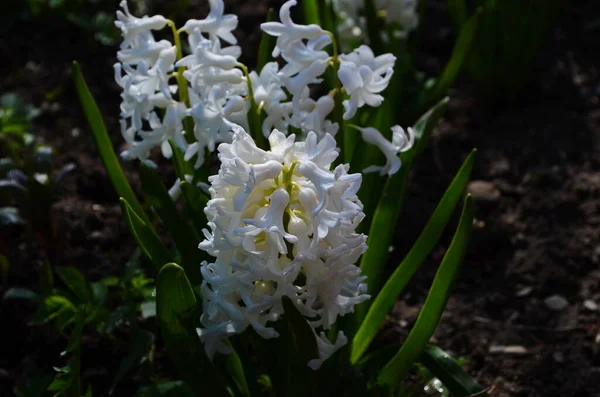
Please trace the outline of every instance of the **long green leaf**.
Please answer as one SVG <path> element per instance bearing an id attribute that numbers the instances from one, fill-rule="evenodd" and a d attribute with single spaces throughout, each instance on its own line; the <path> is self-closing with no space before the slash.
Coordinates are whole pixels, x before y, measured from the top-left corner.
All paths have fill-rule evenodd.
<path id="1" fill-rule="evenodd" d="M 412 365 L 420 356 L 432 335 L 440 320 L 448 299 L 451 288 L 461 267 L 472 231 L 473 215 L 473 200 L 469 194 L 465 200 L 460 220 L 456 232 L 437 272 L 427 297 L 414 326 L 399 351 L 382 370 L 378 378 L 378 383 L 394 388 L 398 386 Z"/>
<path id="2" fill-rule="evenodd" d="M 220 372 L 225 374 L 230 381 L 229 385 L 234 389 L 237 394 L 245 396 L 250 396 L 249 387 L 244 370 L 244 365 L 241 358 L 235 348 L 231 343 L 227 342 L 232 350 L 230 354 L 218 356 L 215 359 L 215 364 L 220 370 Z"/>
<path id="3" fill-rule="evenodd" d="M 246 388 L 248 396 L 260 396 L 262 393 L 262 387 L 258 381 L 258 369 L 254 360 L 249 339 L 246 335 L 237 335 L 229 339 L 232 346 L 238 354 L 244 376 L 247 382 L 247 386 Z"/>
<path id="4" fill-rule="evenodd" d="M 122 198 L 120 200 L 121 208 L 128 226 L 131 232 L 134 236 L 138 244 L 144 253 L 151 261 L 155 266 L 157 271 L 160 270 L 163 265 L 172 261 L 173 259 L 171 254 L 164 245 L 152 227 L 142 219 L 140 217 L 130 206 L 126 199 Z"/>
<path id="5" fill-rule="evenodd" d="M 177 176 L 182 181 L 186 181 L 186 176 L 190 175 L 194 175 L 194 170 L 193 166 L 189 161 L 185 161 L 184 154 L 180 148 L 171 140 L 168 140 L 169 144 L 172 150 L 172 161 L 174 165 Z"/>
<path id="6" fill-rule="evenodd" d="M 373 295 L 379 288 L 380 278 L 388 256 L 388 249 L 393 235 L 389 231 L 394 229 L 400 213 L 411 169 L 418 155 L 424 150 L 435 127 L 447 108 L 448 98 L 445 98 L 421 117 L 414 125 L 415 142 L 413 148 L 407 152 L 401 154 L 402 166 L 399 172 L 387 180 L 382 195 L 372 194 L 382 189 L 377 189 L 373 186 L 366 190 L 364 196 L 360 196 L 363 203 L 369 203 L 371 207 L 374 200 L 377 205 L 373 211 L 372 220 L 367 243 L 369 249 L 362 258 L 360 266 L 362 272 L 367 278 L 370 291 Z M 363 319 L 370 302 L 366 302 L 358 306 L 356 316 L 359 321 Z M 373 184 L 372 180 L 367 178 L 365 182 Z M 362 222 L 369 222 L 368 218 Z"/>
<path id="7" fill-rule="evenodd" d="M 433 128 L 436 126 L 448 107 L 449 97 L 443 98 L 422 116 L 418 120 L 413 127 L 415 135 L 415 141 L 413 149 L 407 152 L 401 154 L 401 158 L 405 163 L 409 161 L 410 165 L 424 150 L 428 143 L 429 137 L 433 131 Z"/>
<path id="8" fill-rule="evenodd" d="M 335 12 L 332 0 L 316 0 L 319 5 L 319 11 L 320 25 L 326 30 L 332 33 L 336 43 L 340 43 L 338 31 L 337 20 L 337 16 Z"/>
<path id="9" fill-rule="evenodd" d="M 224 396 L 226 393 L 221 383 L 221 379 L 207 359 L 193 323 L 193 317 L 196 311 L 196 297 L 183 268 L 174 263 L 168 263 L 162 267 L 157 277 L 156 288 L 157 316 L 166 350 L 182 378 L 194 391 L 197 396 Z"/>
<path id="10" fill-rule="evenodd" d="M 419 360 L 434 376 L 438 378 L 454 397 L 467 397 L 475 395 L 482 397 L 489 397 L 489 395 L 481 385 L 471 376 L 449 355 L 437 346 L 429 345 L 425 348 Z"/>
<path id="11" fill-rule="evenodd" d="M 283 296 L 282 301 L 285 315 L 293 330 L 295 336 L 293 342 L 295 343 L 298 354 L 297 358 L 301 363 L 305 367 L 309 360 L 316 358 L 318 358 L 318 346 L 316 341 L 314 332 L 308 323 L 306 319 L 300 312 L 289 297 Z"/>
<path id="12" fill-rule="evenodd" d="M 275 47 L 276 38 L 270 35 L 263 31 L 261 34 L 261 41 L 259 47 L 257 63 L 256 69 L 259 74 L 260 72 L 267 62 L 268 63 L 270 59 L 271 61 L 273 48 Z M 275 20 L 275 12 L 273 8 L 271 8 L 268 10 L 266 22 L 271 22 Z"/>
<path id="13" fill-rule="evenodd" d="M 437 243 L 455 208 L 466 188 L 472 171 L 474 160 L 475 150 L 466 159 L 450 185 L 443 196 L 423 231 L 409 252 L 388 280 L 372 304 L 353 341 L 351 359 L 353 363 L 358 361 L 375 336 L 398 297 L 417 270 Z M 363 258 L 385 262 L 387 255 L 387 247 L 391 238 L 377 232 L 378 239 L 369 244 L 369 249 Z M 383 223 L 387 216 L 392 217 L 396 214 L 388 214 L 393 211 L 393 207 L 386 209 L 382 208 L 373 224 L 373 232 L 390 229 L 377 229 L 382 227 L 386 227 Z M 366 256 L 371 250 L 375 253 L 370 256 Z"/>
<path id="14" fill-rule="evenodd" d="M 155 336 L 150 331 L 144 330 L 139 330 L 133 337 L 129 354 L 122 360 L 117 373 L 114 379 L 110 390 L 109 395 L 113 394 L 116 387 L 128 374 L 140 364 L 144 357 L 146 357 L 149 353 Z"/>
<path id="15" fill-rule="evenodd" d="M 363 174 L 361 186 L 358 195 L 363 205 L 363 210 L 365 217 L 358 228 L 359 232 L 366 232 L 368 231 L 381 195 L 373 193 L 382 191 L 388 177 L 379 175 L 378 173 Z M 349 131 L 346 128 L 346 136 L 353 140 L 352 146 L 355 147 L 350 168 L 353 172 L 360 172 L 367 167 L 371 165 L 381 165 L 385 163 L 385 157 L 379 148 L 374 145 L 365 144 L 358 131 Z M 384 103 L 369 120 L 369 125 L 378 130 L 387 138 L 391 138 L 391 129 L 393 121 L 393 110 L 390 103 Z"/>
<path id="16" fill-rule="evenodd" d="M 146 222 L 148 221 L 147 217 L 144 211 L 126 178 L 114 150 L 100 111 L 87 85 L 77 62 L 73 62 L 72 67 L 72 71 L 76 90 L 86 118 L 90 126 L 102 161 L 107 171 L 112 184 L 119 196 L 124 198 L 139 216 Z"/>
<path id="17" fill-rule="evenodd" d="M 184 180 L 181 184 L 182 193 L 186 208 L 190 215 L 197 232 L 200 233 L 203 229 L 207 227 L 207 219 L 204 210 L 208 201 L 208 197 L 197 187 Z"/>
<path id="18" fill-rule="evenodd" d="M 194 285 L 199 285 L 201 282 L 201 277 L 199 269 L 199 265 L 204 258 L 203 251 L 198 249 L 198 244 L 200 239 L 193 227 L 181 216 L 162 181 L 155 170 L 140 164 L 140 176 L 143 190 L 147 200 L 152 206 L 168 229 L 182 258 L 182 265 Z"/>
<path id="19" fill-rule="evenodd" d="M 318 6 L 319 1 L 325 1 L 323 0 L 303 0 L 301 3 L 303 7 L 304 21 L 305 25 L 314 24 L 321 26 L 321 21 L 319 13 L 319 4 Z"/>
<path id="20" fill-rule="evenodd" d="M 318 358 L 318 349 L 315 335 L 307 321 L 289 298 L 284 297 L 282 301 L 285 313 L 284 317 L 275 326 L 280 335 L 273 343 L 267 343 L 268 354 L 264 354 L 272 383 L 278 396 L 297 397 L 311 395 L 316 395 L 317 389 L 316 373 L 307 366 L 309 360 Z"/>
<path id="21" fill-rule="evenodd" d="M 481 16 L 481 10 L 478 10 L 474 15 L 470 17 L 466 24 L 461 29 L 450 59 L 431 91 L 427 92 L 424 102 L 426 106 L 438 100 L 447 93 L 448 89 L 452 87 L 470 53 L 472 45 L 474 41 Z"/>
<path id="22" fill-rule="evenodd" d="M 367 26 L 367 33 L 369 40 L 369 45 L 373 50 L 375 54 L 380 54 L 383 52 L 382 50 L 381 25 L 378 17 L 377 16 L 377 11 L 376 4 L 374 0 L 364 0 L 365 10 L 365 14 Z"/>

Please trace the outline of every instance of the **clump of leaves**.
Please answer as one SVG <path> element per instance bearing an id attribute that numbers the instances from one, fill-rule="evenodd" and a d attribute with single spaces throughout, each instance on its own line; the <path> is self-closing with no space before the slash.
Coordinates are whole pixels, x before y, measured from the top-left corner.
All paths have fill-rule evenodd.
<path id="1" fill-rule="evenodd" d="M 15 235 L 24 230 L 29 234 L 31 238 L 42 243 L 47 257 L 53 263 L 58 255 L 58 232 L 56 222 L 52 215 L 52 207 L 56 199 L 57 189 L 66 174 L 75 168 L 74 164 L 67 164 L 58 170 L 54 170 L 53 160 L 54 148 L 43 144 L 32 132 L 32 121 L 41 112 L 33 106 L 24 104 L 15 94 L 8 94 L 0 97 L 0 235 L 6 236 Z"/>
<path id="2" fill-rule="evenodd" d="M 492 103 L 509 103 L 515 101 L 524 89 L 531 75 L 533 64 L 558 15 L 561 0 L 478 0 L 470 2 L 463 0 L 448 0 L 448 7 L 457 29 L 462 29 L 467 23 L 469 16 L 478 10 L 482 10 L 480 29 L 474 42 L 472 51 L 467 61 L 467 68 L 481 95 Z"/>
<path id="3" fill-rule="evenodd" d="M 60 361 L 65 365 L 55 368 L 54 378 L 47 376 L 48 370 L 35 368 L 39 381 L 35 382 L 27 382 L 14 390 L 17 395 L 27 396 L 36 390 L 47 390 L 53 392 L 55 397 L 70 396 L 80 396 L 84 389 L 81 380 L 81 358 L 83 350 L 82 339 L 85 332 L 114 340 L 119 335 L 125 334 L 126 343 L 131 346 L 129 354 L 123 359 L 114 377 L 111 387 L 111 394 L 125 378 L 138 367 L 149 361 L 154 340 L 153 333 L 141 327 L 141 322 L 149 317 L 154 317 L 156 313 L 155 305 L 154 280 L 146 277 L 139 266 L 139 249 L 127 264 L 121 277 L 108 277 L 97 282 L 89 282 L 79 270 L 73 267 L 59 268 L 54 269 L 60 283 L 56 285 L 52 285 L 48 291 L 35 292 L 27 289 L 13 288 L 6 292 L 3 300 L 24 299 L 36 303 L 38 309 L 29 323 L 30 326 L 44 326 L 49 325 L 68 341 L 66 348 L 61 354 Z M 91 388 L 87 386 L 85 396 L 91 396 Z"/>

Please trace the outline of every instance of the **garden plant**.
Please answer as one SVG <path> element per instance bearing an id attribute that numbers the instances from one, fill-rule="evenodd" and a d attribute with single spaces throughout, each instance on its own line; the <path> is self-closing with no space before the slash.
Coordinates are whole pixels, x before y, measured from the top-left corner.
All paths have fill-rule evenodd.
<path id="1" fill-rule="evenodd" d="M 485 392 L 447 353 L 427 344 L 443 311 L 466 250 L 473 222 L 473 200 L 463 196 L 473 165 L 474 153 L 468 155 L 412 249 L 386 281 L 382 275 L 412 168 L 448 103 L 444 97 L 406 129 L 396 123 L 392 109 L 402 106 L 392 84 L 397 55 L 378 52 L 384 46 L 352 45 L 338 41 L 338 29 L 327 30 L 316 23 L 298 24 L 290 14 L 297 1 L 286 1 L 277 18 L 261 24 L 263 35 L 255 71 L 238 61 L 241 50 L 233 33 L 238 17 L 225 13 L 222 0 L 210 0 L 210 14 L 203 20 L 190 19 L 181 27 L 161 15 L 137 17 L 131 14 L 123 0 L 116 24 L 124 36 L 114 68 L 116 82 L 121 88 L 121 131 L 127 147 L 121 154 L 122 159 L 138 161 L 144 201 L 140 203 L 125 177 L 97 107 L 77 63 L 73 67 L 76 88 L 103 161 L 121 201 L 124 218 L 145 256 L 153 264 L 156 280 L 156 314 L 161 337 L 183 383 L 157 385 L 155 391 L 215 395 L 327 395 L 339 389 L 346 395 L 397 395 L 404 390 L 402 382 L 415 363 L 423 367 L 457 397 Z M 369 346 L 400 293 L 434 247 L 461 200 L 460 220 L 414 327 L 404 343 L 373 351 Z M 165 159 L 171 160 L 177 179 L 164 184 Z M 174 245 L 166 244 L 156 230 L 157 221 L 164 224 Z M 170 31 L 173 39 L 155 40 L 155 32 Z M 75 322 L 74 334 L 78 334 L 81 322 Z M 77 382 L 68 383 L 79 391 Z"/>

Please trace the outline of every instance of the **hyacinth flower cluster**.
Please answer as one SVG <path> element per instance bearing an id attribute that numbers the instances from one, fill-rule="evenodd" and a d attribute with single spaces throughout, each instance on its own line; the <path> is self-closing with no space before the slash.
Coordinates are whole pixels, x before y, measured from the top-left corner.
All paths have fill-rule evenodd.
<path id="1" fill-rule="evenodd" d="M 188 20 L 181 29 L 163 16 L 134 17 L 123 0 L 116 24 L 124 38 L 114 67 L 116 80 L 121 89 L 121 129 L 127 148 L 121 154 L 124 159 L 136 159 L 150 167 L 157 167 L 153 151 L 160 151 L 165 158 L 173 156 L 172 142 L 197 169 L 210 166 L 211 154 L 217 150 L 220 163 L 219 173 L 208 178 L 210 198 L 205 210 L 209 224 L 199 248 L 215 257 L 214 261 L 201 263 L 203 310 L 198 333 L 210 358 L 217 352 L 228 353 L 227 338 L 251 327 L 264 339 L 279 336 L 272 326 L 283 314 L 282 299 L 288 296 L 318 335 L 319 357 L 308 364 L 314 369 L 348 341 L 341 331 L 334 343 L 329 342 L 323 331 L 330 329 L 338 317 L 351 313 L 356 305 L 368 299 L 365 278 L 355 264 L 367 248 L 365 235 L 355 231 L 364 216 L 363 207 L 357 195 L 362 179 L 361 173 L 350 173 L 349 164 L 333 164 L 340 156 L 340 133 L 346 122 L 367 143 L 378 147 L 385 156 L 385 164 L 372 164 L 360 171 L 392 175 L 400 169 L 400 152 L 410 149 L 415 138 L 412 131 L 394 125 L 390 141 L 377 129 L 349 124 L 361 107 L 379 107 L 393 73 L 395 58 L 392 54 L 375 55 L 366 44 L 347 54 L 340 54 L 333 34 L 314 24 L 301 26 L 291 19 L 291 9 L 297 1 L 287 1 L 281 8 L 278 22 L 262 23 L 261 30 L 277 39 L 272 60 L 260 70 L 251 71 L 239 61 L 241 50 L 233 33 L 238 23 L 237 16 L 225 14 L 223 0 L 210 0 L 210 14 L 203 20 Z M 337 86 L 323 94 L 325 74 L 333 71 Z M 173 41 L 155 39 L 154 33 L 169 28 L 173 31 Z M 334 112 L 337 100 L 342 103 L 343 111 Z M 187 36 L 187 47 L 180 42 L 183 34 Z"/>
<path id="2" fill-rule="evenodd" d="M 393 28 L 393 34 L 397 37 L 405 37 L 417 28 L 419 21 L 419 17 L 417 12 L 418 4 L 418 0 L 373 0 L 372 2 L 376 9 L 379 16 L 383 17 L 387 25 Z M 369 38 L 366 36 L 367 22 L 365 6 L 367 2 L 363 0 L 334 0 L 333 4 L 336 14 L 341 21 L 338 25 L 339 38 L 346 38 L 346 42 L 349 40 L 358 39 L 362 42 Z M 385 29 L 381 29 L 381 33 L 383 41 L 389 41 L 388 33 Z"/>

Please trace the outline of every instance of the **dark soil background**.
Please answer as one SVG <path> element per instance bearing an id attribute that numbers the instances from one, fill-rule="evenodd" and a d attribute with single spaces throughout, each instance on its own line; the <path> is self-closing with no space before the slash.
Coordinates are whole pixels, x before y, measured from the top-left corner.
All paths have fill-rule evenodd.
<path id="1" fill-rule="evenodd" d="M 496 396 L 574 397 L 600 396 L 598 381 L 600 377 L 600 146 L 600 4 L 595 0 L 567 2 L 537 61 L 530 85 L 525 90 L 518 105 L 488 107 L 478 96 L 466 75 L 451 92 L 450 108 L 415 170 L 411 188 L 397 233 L 395 257 L 400 258 L 415 240 L 459 165 L 474 146 L 479 149 L 474 179 L 469 188 L 477 204 L 475 229 L 468 256 L 434 341 L 455 355 L 468 359 L 467 369 Z M 79 267 L 93 282 L 109 275 L 118 275 L 136 245 L 123 223 L 116 196 L 98 156 L 71 83 L 70 63 L 77 58 L 107 121 L 115 147 L 123 144 L 118 128 L 119 92 L 111 77 L 116 49 L 100 45 L 90 34 L 54 17 L 45 17 L 40 21 L 15 24 L 0 40 L 0 93 L 15 92 L 45 111 L 35 122 L 35 132 L 59 151 L 58 165 L 74 162 L 78 168 L 66 181 L 55 209 L 65 243 L 59 265 Z M 0 346 L 0 395 L 11 395 L 12 386 L 22 373 L 24 353 L 33 353 L 38 363 L 55 364 L 64 341 L 49 345 L 47 337 L 25 325 L 34 308 L 13 302 L 0 304 L 0 327 L 4 339 Z M 399 301 L 383 332 L 383 338 L 401 341 L 413 324 L 447 244 L 441 244 Z M 427 73 L 437 74 L 449 56 L 454 35 L 442 0 L 431 1 L 429 7 L 419 65 Z M 87 344 L 83 354 L 91 357 L 83 375 L 94 386 L 94 395 L 103 395 L 127 346 L 109 347 L 99 340 Z M 36 248 L 23 239 L 15 238 L 0 242 L 12 265 L 7 285 L 0 287 L 0 294 L 12 285 L 34 288 L 39 257 Z M 238 34 L 250 65 L 259 41 L 258 26 L 269 8 L 281 1 L 237 1 L 226 1 L 229 10 L 241 16 Z M 192 1 L 187 16 L 206 16 L 206 1 Z M 130 181 L 137 187 L 137 177 L 131 164 L 125 164 Z M 168 15 L 168 2 L 156 1 L 158 9 Z"/>

